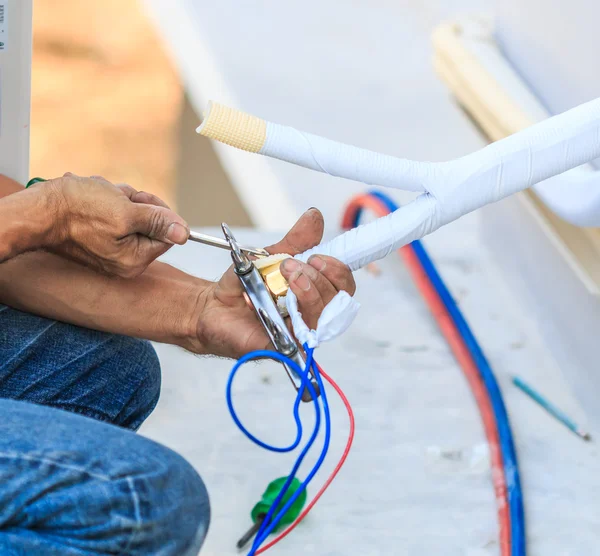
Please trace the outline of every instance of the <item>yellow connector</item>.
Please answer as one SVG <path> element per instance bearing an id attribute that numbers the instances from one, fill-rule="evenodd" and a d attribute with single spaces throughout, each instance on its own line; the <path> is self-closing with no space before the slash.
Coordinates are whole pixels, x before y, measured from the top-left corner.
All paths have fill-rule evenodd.
<path id="1" fill-rule="evenodd" d="M 284 254 L 278 254 L 255 260 L 254 263 L 259 271 L 267 287 L 276 301 L 278 298 L 283 297 L 287 294 L 289 287 L 288 283 L 281 273 L 280 266 L 282 261 L 290 257 L 290 255 Z"/>
<path id="2" fill-rule="evenodd" d="M 288 283 L 282 275 L 279 268 L 279 264 L 275 264 L 259 271 L 261 274 L 270 292 L 275 298 L 286 295 L 289 287 Z"/>

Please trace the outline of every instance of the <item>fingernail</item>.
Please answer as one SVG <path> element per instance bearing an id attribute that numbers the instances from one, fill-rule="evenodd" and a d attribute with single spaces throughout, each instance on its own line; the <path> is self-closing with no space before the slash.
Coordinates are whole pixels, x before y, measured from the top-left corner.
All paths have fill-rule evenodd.
<path id="1" fill-rule="evenodd" d="M 319 271 L 323 271 L 326 267 L 326 263 L 323 259 L 318 256 L 312 256 L 308 259 L 308 263 L 314 268 Z"/>
<path id="2" fill-rule="evenodd" d="M 174 223 L 169 226 L 166 238 L 169 241 L 175 244 L 179 244 L 180 245 L 186 243 L 189 236 L 189 231 L 182 225 L 178 223 Z"/>
<path id="3" fill-rule="evenodd" d="M 310 289 L 311 285 L 310 281 L 307 276 L 302 273 L 298 273 L 290 280 L 293 282 L 301 289 L 304 291 L 308 291 Z"/>
<path id="4" fill-rule="evenodd" d="M 301 268 L 301 263 L 298 261 L 292 258 L 288 258 L 283 261 L 282 265 L 284 270 L 287 272 L 291 273 L 297 271 Z"/>

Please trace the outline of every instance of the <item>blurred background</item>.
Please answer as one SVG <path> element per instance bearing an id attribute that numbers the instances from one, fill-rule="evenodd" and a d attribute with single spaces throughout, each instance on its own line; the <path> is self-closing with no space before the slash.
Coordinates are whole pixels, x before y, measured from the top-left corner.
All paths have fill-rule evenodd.
<path id="1" fill-rule="evenodd" d="M 57 176 L 69 171 L 82 175 L 99 174 L 112 181 L 127 182 L 152 190 L 171 203 L 175 203 L 174 188 L 177 157 L 176 141 L 183 96 L 179 80 L 154 29 L 143 13 L 138 0 L 105 0 L 101 2 L 74 0 L 36 0 L 34 8 L 34 37 L 31 156 L 31 175 Z"/>
<path id="2" fill-rule="evenodd" d="M 35 0 L 30 176 L 54 177 L 69 171 L 84 175 L 98 174 L 160 195 L 195 227 L 214 226 L 226 219 L 251 244 L 273 243 L 301 212 L 314 205 L 324 211 L 328 234 L 339 233 L 341 212 L 351 196 L 366 191 L 366 186 L 236 150 L 200 137 L 194 132 L 208 100 L 214 99 L 257 116 L 372 150 L 410 159 L 440 161 L 454 159 L 600 94 L 596 55 L 598 48 L 598 0 L 462 0 L 75 0 Z M 344 478 L 335 484 L 313 520 L 278 553 L 290 554 L 347 554 L 349 545 L 362 554 L 481 556 L 498 553 L 492 492 L 486 460 L 474 458 L 484 440 L 473 401 L 451 356 L 402 265 L 392 256 L 381 264 L 381 275 L 356 272 L 362 309 L 356 324 L 344 337 L 321 348 L 319 358 L 345 385 L 358 413 L 359 438 Z M 524 480 L 531 554 L 592 555 L 599 546 L 597 448 L 567 435 L 511 386 L 510 377 L 517 370 L 595 434 L 600 424 L 597 331 L 600 327 L 600 231 L 560 219 L 537 197 L 525 192 L 473 213 L 429 236 L 425 241 L 484 347 L 498 376 L 514 426 Z M 191 356 L 172 346 L 158 346 L 165 375 L 161 402 L 142 432 L 182 453 L 199 469 L 214 493 L 214 518 L 206 555 L 234 554 L 232 534 L 248 526 L 248 512 L 260 487 L 281 471 L 281 464 L 261 455 L 236 435 L 222 397 L 230 362 Z M 271 434 L 274 403 L 282 414 L 289 387 L 281 372 L 260 381 L 249 373 L 240 405 Z M 166 260 L 194 274 L 213 279 L 226 268 L 230 256 L 189 245 L 169 252 Z M 405 203 L 412 195 L 392 191 L 395 202 Z"/>
<path id="3" fill-rule="evenodd" d="M 182 152 L 196 136 L 194 131 L 199 119 L 190 107 L 178 76 L 165 50 L 165 46 L 145 12 L 143 4 L 137 0 L 105 0 L 101 2 L 74 0 L 36 0 L 34 8 L 34 45 L 32 79 L 31 176 L 57 177 L 68 171 L 81 175 L 99 174 L 114 182 L 126 182 L 159 195 L 177 210 L 181 204 L 196 207 L 180 211 L 197 224 L 216 224 L 220 222 L 209 204 L 216 201 L 226 203 L 229 208 L 230 220 L 237 224 L 247 224 L 249 220 L 234 194 L 227 178 L 207 141 L 194 141 L 192 158 L 193 168 Z M 202 179 L 211 184 L 199 198 L 196 186 L 185 189 L 190 197 L 183 204 L 177 195 L 176 182 L 198 181 L 196 167 L 201 167 Z"/>

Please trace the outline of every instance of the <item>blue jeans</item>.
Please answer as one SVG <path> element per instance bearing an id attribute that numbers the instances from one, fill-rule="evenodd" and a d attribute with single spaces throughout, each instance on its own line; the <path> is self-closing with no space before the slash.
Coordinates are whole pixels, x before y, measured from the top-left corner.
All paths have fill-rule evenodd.
<path id="1" fill-rule="evenodd" d="M 160 368 L 154 349 L 146 342 L 75 327 L 23 313 L 0 305 L 0 554 L 54 556 L 105 554 L 166 555 L 194 555 L 199 552 L 208 528 L 210 510 L 207 492 L 198 474 L 183 458 L 167 448 L 133 433 L 155 408 L 160 393 Z"/>

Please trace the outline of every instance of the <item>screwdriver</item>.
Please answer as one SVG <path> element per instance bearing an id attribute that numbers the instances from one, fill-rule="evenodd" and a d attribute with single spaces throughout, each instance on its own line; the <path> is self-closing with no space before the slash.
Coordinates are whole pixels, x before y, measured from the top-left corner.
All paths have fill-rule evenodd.
<path id="1" fill-rule="evenodd" d="M 254 507 L 251 512 L 251 517 L 253 522 L 252 526 L 237 543 L 237 548 L 242 549 L 258 532 L 272 505 L 280 494 L 289 477 L 281 477 L 271 482 L 263 494 L 261 499 Z M 307 496 L 306 490 L 303 490 L 295 501 L 283 516 L 272 532 L 275 533 L 294 522 L 301 512 L 306 502 Z M 300 487 L 302 483 L 296 478 L 294 478 L 279 503 L 274 513 L 277 514 Z"/>

